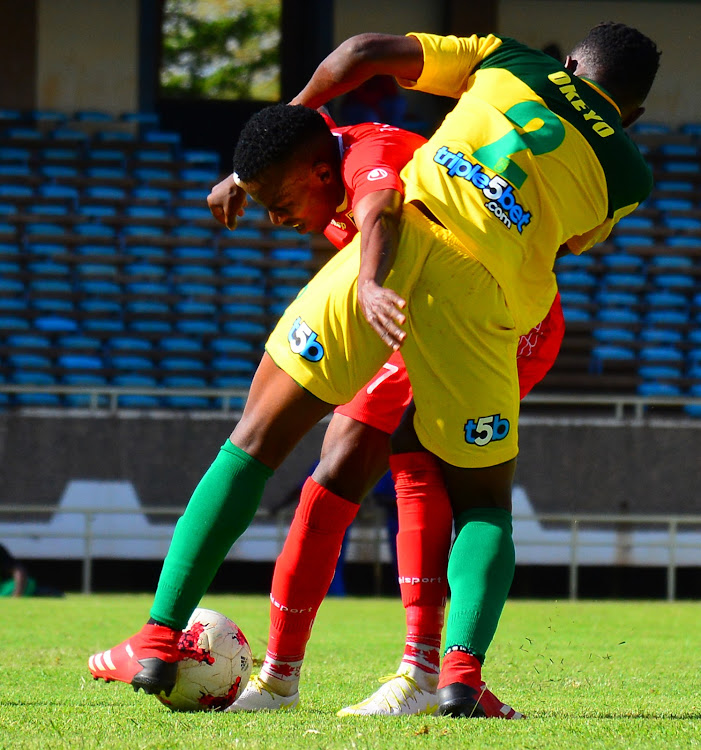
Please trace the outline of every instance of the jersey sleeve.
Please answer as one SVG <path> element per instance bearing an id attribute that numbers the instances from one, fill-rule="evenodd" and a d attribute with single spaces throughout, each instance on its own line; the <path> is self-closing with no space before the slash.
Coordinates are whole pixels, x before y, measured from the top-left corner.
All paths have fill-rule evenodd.
<path id="1" fill-rule="evenodd" d="M 581 254 L 607 239 L 616 223 L 625 216 L 633 212 L 638 205 L 637 203 L 617 210 L 612 218 L 608 218 L 596 227 L 582 235 L 572 237 L 566 242 L 567 246 L 572 253 L 577 255 Z"/>
<path id="2" fill-rule="evenodd" d="M 393 189 L 404 195 L 404 186 L 399 175 L 403 167 L 411 158 L 414 151 L 426 141 L 419 135 L 393 127 L 374 123 L 360 127 L 368 129 L 366 133 L 362 134 L 348 151 L 343 160 L 343 179 L 352 192 L 354 205 L 368 194 L 382 190 Z"/>
<path id="3" fill-rule="evenodd" d="M 416 82 L 403 79 L 396 79 L 402 87 L 453 98 L 458 98 L 465 92 L 469 78 L 479 64 L 502 44 L 502 40 L 494 35 L 483 37 L 475 35 L 468 37 L 444 36 L 411 32 L 410 36 L 416 37 L 423 49 L 423 71 Z"/>

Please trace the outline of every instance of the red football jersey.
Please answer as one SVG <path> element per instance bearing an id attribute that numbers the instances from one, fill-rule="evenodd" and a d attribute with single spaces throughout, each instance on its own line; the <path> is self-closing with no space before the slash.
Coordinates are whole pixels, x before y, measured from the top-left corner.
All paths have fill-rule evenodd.
<path id="1" fill-rule="evenodd" d="M 404 189 L 399 174 L 417 148 L 426 141 L 422 136 L 399 128 L 379 123 L 366 123 L 344 127 L 336 127 L 330 118 L 325 118 L 338 142 L 341 159 L 342 178 L 346 188 L 345 199 L 323 234 L 339 249 L 348 244 L 358 230 L 353 217 L 353 206 L 365 196 L 378 190 L 393 189 L 404 195 Z"/>

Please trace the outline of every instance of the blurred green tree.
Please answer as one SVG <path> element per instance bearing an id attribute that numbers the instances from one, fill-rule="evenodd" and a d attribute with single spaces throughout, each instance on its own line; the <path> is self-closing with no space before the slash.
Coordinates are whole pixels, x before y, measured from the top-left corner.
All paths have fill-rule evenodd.
<path id="1" fill-rule="evenodd" d="M 161 77 L 161 91 L 164 96 L 177 98 L 246 99 L 277 101 L 280 96 L 280 72 L 279 57 L 280 35 L 280 0 L 167 0 L 165 4 Z"/>

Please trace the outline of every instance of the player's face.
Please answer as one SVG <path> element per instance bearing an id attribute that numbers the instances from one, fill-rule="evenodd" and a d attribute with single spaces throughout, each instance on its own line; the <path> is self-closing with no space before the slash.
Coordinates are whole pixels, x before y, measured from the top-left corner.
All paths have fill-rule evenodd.
<path id="1" fill-rule="evenodd" d="M 273 224 L 293 228 L 300 233 L 322 233 L 336 213 L 336 208 L 342 201 L 343 193 L 339 194 L 337 183 L 329 166 L 322 163 L 317 163 L 312 166 L 305 164 L 268 170 L 263 176 L 252 182 L 240 184 L 252 198 L 266 208 Z"/>

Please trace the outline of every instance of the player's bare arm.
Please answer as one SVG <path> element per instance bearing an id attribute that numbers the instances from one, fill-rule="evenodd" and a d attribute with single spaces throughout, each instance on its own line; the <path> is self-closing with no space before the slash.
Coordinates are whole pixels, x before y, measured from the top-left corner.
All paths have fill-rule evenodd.
<path id="1" fill-rule="evenodd" d="M 229 229 L 234 230 L 237 225 L 238 217 L 243 217 L 247 203 L 247 195 L 244 189 L 236 184 L 233 173 L 212 188 L 207 198 L 207 204 L 214 218 Z"/>
<path id="2" fill-rule="evenodd" d="M 354 207 L 354 212 L 361 236 L 361 259 L 358 280 L 358 300 L 363 314 L 372 327 L 387 345 L 396 351 L 401 345 L 407 333 L 400 328 L 406 319 L 402 310 L 406 305 L 406 301 L 393 291 L 383 285 L 395 259 L 398 240 L 398 230 L 403 204 L 403 197 L 400 191 L 389 189 L 371 193 L 360 199 Z"/>
<path id="3" fill-rule="evenodd" d="M 345 41 L 322 61 L 303 90 L 290 103 L 316 108 L 334 98 L 350 91 L 375 75 L 392 75 L 402 80 L 417 81 L 423 68 L 423 50 L 417 38 L 373 33 L 364 33 L 350 38 Z"/>

